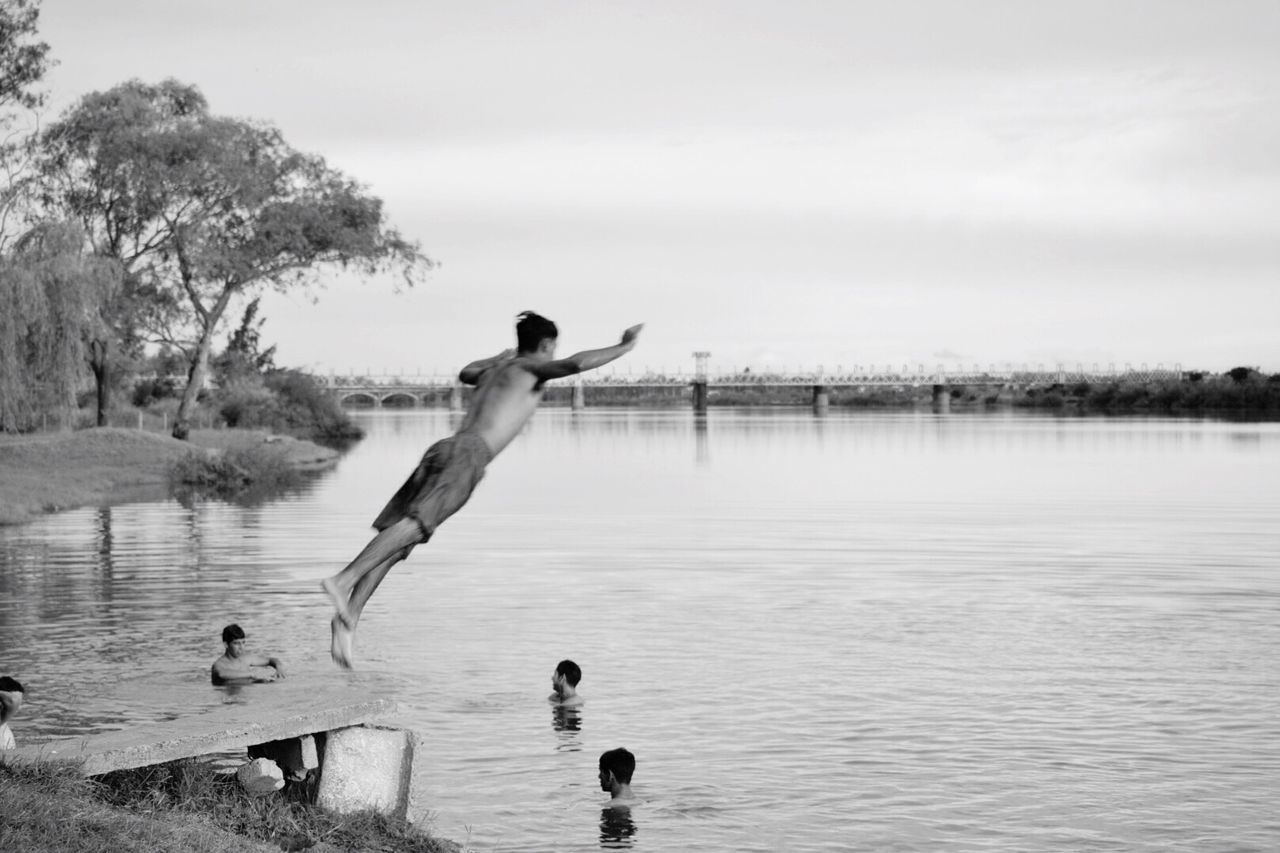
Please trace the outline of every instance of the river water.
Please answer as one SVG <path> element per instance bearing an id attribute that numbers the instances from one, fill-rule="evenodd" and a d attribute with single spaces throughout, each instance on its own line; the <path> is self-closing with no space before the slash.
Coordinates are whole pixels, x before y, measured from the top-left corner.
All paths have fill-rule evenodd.
<path id="1" fill-rule="evenodd" d="M 225 700 L 207 680 L 225 622 L 244 625 L 254 648 L 284 657 L 290 676 L 324 685 L 374 678 L 423 738 L 423 817 L 437 832 L 481 851 L 636 849 L 654 851 L 1232 851 L 1280 849 L 1280 425 L 1163 419 L 1065 419 L 1023 415 L 714 410 L 701 422 L 687 411 L 545 409 L 494 464 L 469 505 L 390 575 L 367 609 L 356 644 L 358 673 L 342 674 L 328 661 L 328 606 L 317 585 L 368 541 L 370 521 L 431 441 L 451 431 L 457 418 L 440 410 L 360 413 L 370 435 L 329 472 L 294 493 L 259 506 L 161 501 L 76 510 L 0 532 L 0 670 L 23 679 L 30 694 L 13 730 L 22 742 L 170 719 Z M 638 756 L 631 813 L 608 812 L 596 783 L 597 755 L 622 745 Z M 555 662 L 568 656 L 583 667 L 581 712 L 558 715 L 546 701 Z"/>

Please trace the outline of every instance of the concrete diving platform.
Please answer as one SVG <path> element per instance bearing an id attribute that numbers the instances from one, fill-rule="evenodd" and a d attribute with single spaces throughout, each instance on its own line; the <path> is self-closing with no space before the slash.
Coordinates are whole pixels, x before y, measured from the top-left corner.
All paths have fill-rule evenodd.
<path id="1" fill-rule="evenodd" d="M 80 775 L 89 776 L 245 749 L 250 758 L 267 758 L 277 763 L 285 774 L 298 780 L 314 770 L 319 772 L 315 803 L 340 814 L 369 809 L 407 820 L 412 812 L 414 763 L 420 740 L 413 732 L 373 724 L 398 710 L 394 700 L 370 697 L 367 691 L 326 680 L 323 684 L 308 683 L 306 678 L 229 689 L 228 697 L 238 700 L 194 709 L 191 715 L 131 728 L 22 746 L 0 753 L 0 764 L 43 764 L 74 768 Z"/>

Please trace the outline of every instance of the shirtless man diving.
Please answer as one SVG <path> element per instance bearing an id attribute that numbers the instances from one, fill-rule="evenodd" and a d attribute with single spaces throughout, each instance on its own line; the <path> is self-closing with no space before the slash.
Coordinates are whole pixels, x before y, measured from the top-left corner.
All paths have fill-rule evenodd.
<path id="1" fill-rule="evenodd" d="M 350 670 L 354 634 L 364 606 L 392 566 L 407 557 L 415 546 L 427 542 L 438 526 L 464 505 L 484 474 L 485 466 L 512 441 L 536 410 L 548 380 L 566 377 L 610 363 L 633 349 L 642 324 L 626 329 L 617 345 L 580 352 L 558 360 L 554 357 L 558 333 L 553 321 L 526 310 L 516 323 L 517 349 L 470 363 L 459 374 L 460 381 L 476 386 L 468 412 L 457 433 L 430 446 L 418 466 L 373 522 L 378 533 L 347 568 L 321 582 L 337 610 L 331 622 L 331 654 L 337 665 Z"/>

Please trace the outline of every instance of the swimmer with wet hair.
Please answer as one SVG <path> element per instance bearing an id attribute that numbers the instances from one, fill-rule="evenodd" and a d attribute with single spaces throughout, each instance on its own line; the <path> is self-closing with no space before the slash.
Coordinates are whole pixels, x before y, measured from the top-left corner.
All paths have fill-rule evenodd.
<path id="1" fill-rule="evenodd" d="M 630 785 L 636 764 L 635 756 L 625 748 L 617 748 L 604 752 L 599 759 L 599 780 L 601 789 L 611 793 L 610 806 L 626 806 L 638 802 L 631 790 Z"/>
<path id="2" fill-rule="evenodd" d="M 571 660 L 561 660 L 554 671 L 552 680 L 553 692 L 547 699 L 552 702 L 563 707 L 577 707 L 583 704 L 583 700 L 576 692 L 576 687 L 581 679 L 581 671 L 579 666 Z"/>
<path id="3" fill-rule="evenodd" d="M 247 641 L 245 631 L 238 624 L 229 624 L 222 630 L 222 640 L 225 645 L 225 653 L 213 663 L 211 670 L 211 682 L 216 686 L 238 685 L 271 682 L 285 678 L 284 667 L 278 658 L 249 653 L 246 648 Z"/>
<path id="4" fill-rule="evenodd" d="M 2 676 L 0 680 L 0 750 L 7 750 L 16 748 L 16 741 L 9 727 L 9 721 L 21 708 L 25 699 L 25 690 L 21 683 L 9 676 Z"/>

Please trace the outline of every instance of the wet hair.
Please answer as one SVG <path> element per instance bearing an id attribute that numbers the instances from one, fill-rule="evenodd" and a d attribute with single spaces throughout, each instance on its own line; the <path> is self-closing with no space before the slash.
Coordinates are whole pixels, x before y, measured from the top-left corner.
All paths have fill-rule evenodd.
<path id="1" fill-rule="evenodd" d="M 581 671 L 579 666 L 571 660 L 565 659 L 558 664 L 555 670 L 556 674 L 563 675 L 570 686 L 576 687 L 581 678 Z"/>
<path id="2" fill-rule="evenodd" d="M 532 311 L 523 311 L 518 317 L 516 328 L 518 348 L 519 352 L 534 352 L 544 339 L 558 339 L 558 330 L 554 322 Z"/>
<path id="3" fill-rule="evenodd" d="M 222 632 L 222 641 L 228 644 L 236 640 L 243 639 L 247 636 L 244 631 L 238 624 L 230 624 L 225 627 Z"/>
<path id="4" fill-rule="evenodd" d="M 625 748 L 617 748 L 604 752 L 599 759 L 599 767 L 601 771 L 608 771 L 612 772 L 617 781 L 623 784 L 630 784 L 636 763 L 634 755 Z"/>
<path id="5" fill-rule="evenodd" d="M 8 692 L 25 693 L 23 686 L 14 678 L 8 676 L 4 676 L 0 678 L 0 692 Z"/>

